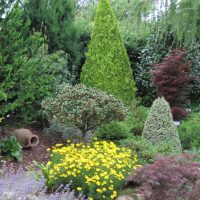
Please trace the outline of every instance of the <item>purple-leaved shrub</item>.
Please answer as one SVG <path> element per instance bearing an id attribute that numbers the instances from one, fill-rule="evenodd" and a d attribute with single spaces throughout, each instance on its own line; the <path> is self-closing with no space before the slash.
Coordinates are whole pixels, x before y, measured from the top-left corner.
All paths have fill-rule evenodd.
<path id="1" fill-rule="evenodd" d="M 184 154 L 185 155 L 181 155 L 174 157 L 166 157 L 160 158 L 152 164 L 141 167 L 136 170 L 136 174 L 135 172 L 127 177 L 127 181 L 128 185 L 137 185 L 141 194 L 143 194 L 146 200 L 200 200 L 200 163 L 195 162 L 193 156 Z"/>
<path id="2" fill-rule="evenodd" d="M 21 200 L 32 200 L 30 199 L 39 200 L 78 200 L 84 199 L 84 197 L 80 197 L 76 198 L 74 192 L 69 190 L 69 185 L 62 187 L 62 186 L 52 193 L 47 192 L 47 189 L 45 185 L 45 180 L 43 176 L 40 176 L 42 177 L 36 179 L 35 175 L 33 173 L 29 172 L 29 173 L 25 171 L 21 168 L 17 170 L 14 170 L 13 166 L 9 167 L 9 170 L 6 166 L 4 162 L 0 171 L 0 200 L 6 200 L 10 199 Z"/>

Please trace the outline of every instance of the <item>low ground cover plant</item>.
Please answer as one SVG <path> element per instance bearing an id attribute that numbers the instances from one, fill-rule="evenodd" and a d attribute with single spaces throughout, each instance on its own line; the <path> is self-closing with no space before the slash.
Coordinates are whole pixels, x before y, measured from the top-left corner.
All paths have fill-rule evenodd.
<path id="1" fill-rule="evenodd" d="M 51 153 L 51 158 L 47 165 L 41 168 L 47 180 L 47 185 L 50 187 L 57 186 L 57 187 L 61 184 L 66 184 L 71 182 L 71 188 L 77 191 L 86 195 L 91 199 L 98 200 L 106 199 L 107 200 L 115 199 L 118 193 L 117 191 L 121 189 L 123 185 L 125 177 L 127 176 L 132 169 L 136 169 L 138 167 L 136 155 L 132 155 L 131 150 L 124 148 L 117 147 L 113 142 L 101 141 L 95 141 L 94 143 L 88 144 L 81 143 L 77 144 L 73 144 L 73 143 L 68 146 L 62 146 L 62 144 L 58 144 L 52 148 Z"/>
<path id="2" fill-rule="evenodd" d="M 133 184 L 137 184 L 139 187 L 139 191 L 145 196 L 145 200 L 170 200 L 174 199 L 179 200 L 190 200 L 188 199 L 196 200 L 200 199 L 200 182 L 199 184 L 200 177 L 200 173 L 199 166 L 200 168 L 200 163 L 194 162 L 193 156 L 189 155 L 182 155 L 175 157 L 164 157 L 159 159 L 152 164 L 139 168 L 131 175 L 127 176 L 127 181 L 130 185 Z"/>
<path id="3" fill-rule="evenodd" d="M 39 176 L 36 180 L 36 178 L 34 174 L 35 173 L 27 172 L 21 168 L 17 170 L 11 165 L 8 169 L 6 163 L 3 163 L 3 165 L 0 171 L 0 199 L 4 200 L 13 199 L 17 200 L 18 199 L 29 199 L 40 200 L 38 199 L 47 200 L 78 200 L 75 196 L 74 192 L 70 191 L 68 185 L 64 188 L 61 187 L 56 191 L 49 194 L 45 185 L 45 180 L 43 176 Z"/>
<path id="4" fill-rule="evenodd" d="M 120 146 L 127 147 L 131 149 L 133 153 L 138 155 L 138 160 L 139 164 L 145 165 L 143 164 L 153 163 L 157 157 L 163 156 L 166 155 L 174 155 L 179 153 L 179 151 L 174 150 L 173 145 L 171 142 L 164 142 L 157 144 L 153 144 L 141 136 L 133 136 L 126 139 L 122 140 L 119 141 Z"/>
<path id="5" fill-rule="evenodd" d="M 123 126 L 120 122 L 111 122 L 111 123 L 100 126 L 95 132 L 95 136 L 100 140 L 106 140 L 111 141 L 118 142 L 119 140 L 126 139 L 130 136 L 130 131 L 129 131 L 124 127 Z"/>
<path id="6" fill-rule="evenodd" d="M 0 155 L 5 156 L 8 158 L 14 159 L 18 161 L 22 160 L 22 147 L 21 145 L 17 140 L 15 136 L 10 136 L 10 137 L 2 139 L 0 137 Z"/>

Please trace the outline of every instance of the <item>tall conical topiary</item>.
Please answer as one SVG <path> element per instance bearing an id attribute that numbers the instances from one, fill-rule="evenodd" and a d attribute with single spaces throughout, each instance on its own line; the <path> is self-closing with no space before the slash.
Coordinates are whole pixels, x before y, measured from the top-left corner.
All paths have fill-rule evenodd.
<path id="1" fill-rule="evenodd" d="M 117 21 L 115 17 L 110 4 L 110 0 L 100 0 L 96 15 L 95 23 L 91 39 L 86 56 L 86 61 L 83 67 L 81 75 L 81 82 L 85 85 L 98 88 L 112 94 L 128 103 L 129 103 L 134 99 L 136 90 L 134 82 L 132 76 L 132 72 L 126 50 L 119 32 Z"/>
<path id="2" fill-rule="evenodd" d="M 158 98 L 154 101 L 149 114 L 145 123 L 145 126 L 143 132 L 143 137 L 149 141 L 153 144 L 162 145 L 163 143 L 167 143 L 170 142 L 172 146 L 172 149 L 175 150 L 181 151 L 181 144 L 179 138 L 178 133 L 174 124 L 172 115 L 169 104 L 168 103 L 163 97 L 159 98 Z"/>

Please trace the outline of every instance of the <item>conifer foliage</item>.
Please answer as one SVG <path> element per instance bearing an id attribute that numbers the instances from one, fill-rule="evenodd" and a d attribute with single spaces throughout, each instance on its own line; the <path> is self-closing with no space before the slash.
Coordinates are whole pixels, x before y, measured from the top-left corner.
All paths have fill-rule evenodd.
<path id="1" fill-rule="evenodd" d="M 128 103 L 134 99 L 136 90 L 134 80 L 133 82 L 132 73 L 129 60 L 124 46 L 119 32 L 118 25 L 110 4 L 110 0 L 100 0 L 96 15 L 95 24 L 93 31 L 91 40 L 88 49 L 86 56 L 86 61 L 84 65 L 82 70 L 81 79 L 82 83 L 88 86 L 95 87 L 108 92 L 108 93 L 112 94 Z"/>
<path id="2" fill-rule="evenodd" d="M 143 137 L 149 141 L 153 144 L 159 144 L 171 142 L 172 146 L 172 150 L 176 150 L 181 151 L 181 144 L 179 138 L 178 133 L 174 124 L 169 104 L 168 103 L 164 98 L 165 97 L 159 97 L 154 101 L 149 114 L 145 123 L 145 126 L 143 132 Z"/>
<path id="3" fill-rule="evenodd" d="M 78 43 L 78 33 L 76 27 L 74 23 L 76 10 L 75 9 L 75 1 L 73 0 L 31 0 L 27 1 L 24 1 L 24 16 L 30 18 L 31 22 L 30 28 L 39 32 L 43 32 L 47 36 L 48 42 L 48 49 L 51 54 L 57 51 L 61 50 L 68 54 L 68 62 L 67 69 L 71 74 L 70 80 L 72 84 L 76 83 L 79 76 L 79 68 L 80 60 L 82 56 L 80 52 L 80 47 Z"/>
<path id="4" fill-rule="evenodd" d="M 40 33 L 36 32 L 29 36 L 29 30 L 30 20 L 23 20 L 23 10 L 17 4 L 0 23 L 0 116 L 4 117 L 7 115 L 15 116 L 22 121 L 26 123 L 32 123 L 37 121 L 41 116 L 40 108 L 42 99 L 51 96 L 56 85 L 65 81 L 67 81 L 68 72 L 66 69 L 67 59 L 64 53 L 60 51 L 52 54 L 48 54 L 48 47 L 45 43 L 45 40 Z"/>

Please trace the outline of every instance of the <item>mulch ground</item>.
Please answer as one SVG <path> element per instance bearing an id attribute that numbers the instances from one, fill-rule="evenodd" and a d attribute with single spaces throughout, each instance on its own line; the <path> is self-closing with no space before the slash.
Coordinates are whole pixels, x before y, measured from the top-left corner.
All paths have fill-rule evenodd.
<path id="1" fill-rule="evenodd" d="M 43 134 L 42 131 L 35 130 L 31 128 L 28 129 L 31 130 L 33 134 L 36 134 L 39 138 L 39 144 L 37 147 L 28 149 L 23 149 L 23 160 L 21 161 L 11 161 L 7 160 L 8 167 L 11 163 L 12 163 L 15 169 L 21 167 L 25 169 L 29 166 L 30 166 L 34 167 L 33 162 L 34 160 L 40 163 L 44 163 L 43 164 L 47 163 L 47 162 L 49 158 L 49 153 L 47 152 L 47 148 L 49 148 L 53 146 L 58 143 L 63 143 L 63 139 L 59 137 L 52 136 L 48 136 Z M 6 129 L 5 131 L 4 129 L 4 136 L 5 136 L 14 130 L 9 129 Z"/>

